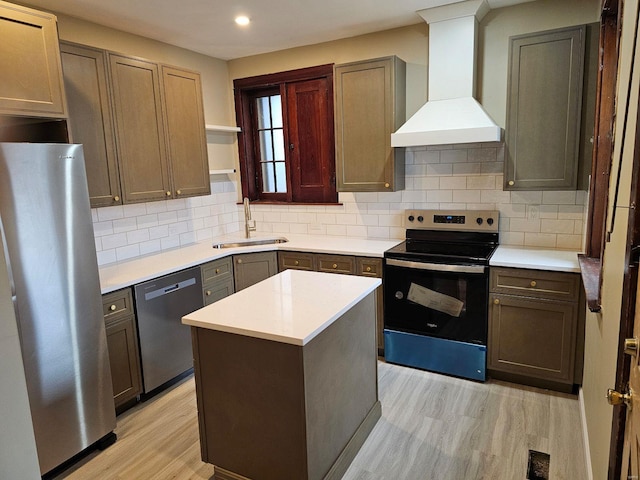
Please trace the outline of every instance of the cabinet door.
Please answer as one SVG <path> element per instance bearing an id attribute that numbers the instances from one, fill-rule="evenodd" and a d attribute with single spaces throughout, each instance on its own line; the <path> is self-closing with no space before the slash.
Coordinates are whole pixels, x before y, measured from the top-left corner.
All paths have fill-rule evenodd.
<path id="1" fill-rule="evenodd" d="M 143 202 L 171 198 L 170 182 L 163 121 L 158 65 L 151 62 L 117 55 L 109 54 L 109 66 L 112 89 L 117 146 L 118 150 L 122 196 L 125 203 Z"/>
<path id="2" fill-rule="evenodd" d="M 109 96 L 105 52 L 91 48 L 61 42 L 60 46 L 64 73 L 64 79 L 67 96 L 71 134 L 73 143 L 82 143 L 83 147 L 91 207 L 109 206 L 122 203 L 121 197 Z"/>
<path id="3" fill-rule="evenodd" d="M 114 396 L 114 402 L 116 408 L 139 395 L 142 391 L 135 321 L 134 316 L 129 316 L 106 324 L 106 333 Z"/>
<path id="4" fill-rule="evenodd" d="M 576 189 L 579 150 L 586 26 L 563 29 L 512 37 L 510 45 L 510 62 L 506 130 L 505 189 L 520 190 L 553 189 Z"/>
<path id="5" fill-rule="evenodd" d="M 65 117 L 65 102 L 58 39 L 56 17 L 47 13 L 0 1 L 0 29 L 2 36 L 0 43 L 0 70 L 2 77 L 0 84 L 0 114 L 50 117 L 59 118 Z"/>
<path id="6" fill-rule="evenodd" d="M 229 277 L 228 278 L 218 281 L 211 282 L 203 285 L 203 297 L 205 306 L 213 303 L 234 293 L 234 282 L 233 278 Z"/>
<path id="7" fill-rule="evenodd" d="M 262 252 L 256 253 L 237 255 L 233 255 L 234 261 L 235 290 L 239 291 L 263 280 L 277 273 L 277 261 L 276 252 Z"/>
<path id="8" fill-rule="evenodd" d="M 382 278 L 383 268 L 383 263 L 381 258 L 360 257 L 356 257 L 356 275 L 373 277 L 378 278 Z M 376 333 L 378 352 L 379 356 L 384 354 L 384 336 L 383 332 L 384 326 L 384 317 L 383 288 L 382 285 L 376 289 Z"/>
<path id="9" fill-rule="evenodd" d="M 337 191 L 396 191 L 404 188 L 404 149 L 390 147 L 391 135 L 405 120 L 405 63 L 396 56 L 335 66 L 334 74 L 335 90 L 335 130 Z"/>
<path id="10" fill-rule="evenodd" d="M 491 299 L 488 353 L 489 351 L 488 369 L 570 384 L 573 382 L 577 314 L 576 305 L 572 303 L 496 294 L 492 294 Z"/>
<path id="11" fill-rule="evenodd" d="M 162 73 L 166 126 L 166 133 L 173 186 L 173 194 L 176 198 L 197 195 L 205 195 L 210 193 L 209 171 L 206 144 L 206 137 L 201 83 L 199 74 L 170 67 L 162 66 Z"/>

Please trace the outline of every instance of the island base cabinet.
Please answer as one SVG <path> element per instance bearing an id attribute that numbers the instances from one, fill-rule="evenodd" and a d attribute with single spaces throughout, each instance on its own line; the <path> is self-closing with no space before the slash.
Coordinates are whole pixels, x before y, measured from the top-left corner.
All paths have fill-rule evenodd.
<path id="1" fill-rule="evenodd" d="M 567 384 L 570 391 L 574 375 L 575 342 L 576 334 L 576 308 L 572 303 L 493 294 L 490 324 L 490 338 L 488 368 L 493 371 L 493 377 L 498 372 Z"/>
<path id="2" fill-rule="evenodd" d="M 375 310 L 374 294 L 369 294 L 304 346 L 290 344 L 202 328 L 192 327 L 194 361 L 202 460 L 215 465 L 215 480 L 340 479 L 381 415 L 381 408 L 377 395 L 377 366 L 375 352 L 375 331 L 372 324 Z"/>

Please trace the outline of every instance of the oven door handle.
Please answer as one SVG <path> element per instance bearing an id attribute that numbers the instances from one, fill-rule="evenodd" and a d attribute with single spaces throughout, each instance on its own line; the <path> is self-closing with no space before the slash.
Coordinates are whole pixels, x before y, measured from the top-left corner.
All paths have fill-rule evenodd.
<path id="1" fill-rule="evenodd" d="M 444 272 L 475 273 L 481 274 L 485 272 L 486 265 L 461 265 L 439 264 L 424 262 L 419 262 L 391 259 L 386 259 L 386 265 L 424 270 Z"/>

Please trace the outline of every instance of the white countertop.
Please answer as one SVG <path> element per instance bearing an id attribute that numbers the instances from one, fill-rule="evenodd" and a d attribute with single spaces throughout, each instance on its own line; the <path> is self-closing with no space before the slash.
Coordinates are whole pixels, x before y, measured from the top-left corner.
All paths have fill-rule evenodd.
<path id="1" fill-rule="evenodd" d="M 292 270 L 287 270 L 280 273 L 183 317 L 182 322 L 186 325 L 297 345 L 304 346 L 346 312 L 381 284 L 381 279 L 338 274 Z"/>
<path id="2" fill-rule="evenodd" d="M 199 243 L 130 260 L 99 267 L 101 290 L 102 294 L 107 293 L 187 268 L 230 255 L 263 251 L 282 250 L 378 257 L 383 257 L 383 252 L 399 243 L 403 240 L 372 240 L 356 238 L 324 236 L 283 234 L 289 241 L 285 243 L 218 249 L 212 247 L 213 243 L 231 242 L 244 239 L 239 233 Z M 281 235 L 254 235 L 252 239 L 277 238 Z"/>
<path id="3" fill-rule="evenodd" d="M 581 252 L 573 251 L 558 250 L 505 246 L 499 246 L 490 259 L 490 266 L 495 266 L 543 270 L 580 273 L 577 255 Z"/>

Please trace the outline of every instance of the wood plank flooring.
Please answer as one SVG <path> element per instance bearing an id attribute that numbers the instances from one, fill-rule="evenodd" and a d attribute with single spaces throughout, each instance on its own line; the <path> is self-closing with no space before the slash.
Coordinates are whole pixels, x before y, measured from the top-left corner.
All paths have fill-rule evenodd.
<path id="1" fill-rule="evenodd" d="M 525 480 L 529 449 L 550 454 L 550 480 L 587 478 L 577 397 L 493 380 L 479 383 L 379 362 L 379 394 L 383 410 L 383 415 L 346 473 L 342 480 Z M 118 442 L 104 451 L 93 453 L 55 479 L 84 480 L 88 479 L 117 480 L 211 479 L 213 475 L 213 466 L 203 463 L 200 459 L 194 379 L 190 377 L 169 390 L 119 416 L 117 430 Z"/>

